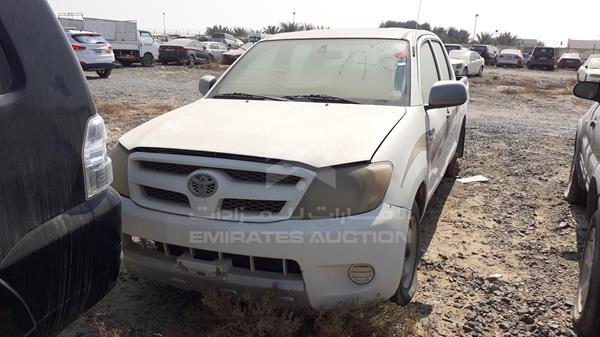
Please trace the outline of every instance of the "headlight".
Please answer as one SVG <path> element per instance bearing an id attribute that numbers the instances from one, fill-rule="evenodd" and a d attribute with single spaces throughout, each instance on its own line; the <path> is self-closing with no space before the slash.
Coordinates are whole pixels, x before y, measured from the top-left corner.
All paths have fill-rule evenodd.
<path id="1" fill-rule="evenodd" d="M 390 181 L 393 169 L 392 163 L 387 162 L 365 164 L 323 169 L 319 171 L 307 191 L 294 213 L 293 219 L 317 219 L 343 217 L 367 212 L 376 208 L 382 203 Z"/>
<path id="2" fill-rule="evenodd" d="M 112 164 L 110 159 L 107 154 L 106 144 L 107 136 L 104 122 L 101 116 L 97 115 L 89 119 L 87 125 L 85 135 L 85 141 L 83 151 L 83 160 L 86 194 L 88 199 L 93 197 L 108 188 L 113 179 L 112 170 Z"/>
<path id="3" fill-rule="evenodd" d="M 114 178 L 112 186 L 119 194 L 124 196 L 129 197 L 128 180 L 128 161 L 129 151 L 122 145 L 119 142 L 115 147 L 110 153 L 110 157 L 112 160 L 113 166 Z"/>

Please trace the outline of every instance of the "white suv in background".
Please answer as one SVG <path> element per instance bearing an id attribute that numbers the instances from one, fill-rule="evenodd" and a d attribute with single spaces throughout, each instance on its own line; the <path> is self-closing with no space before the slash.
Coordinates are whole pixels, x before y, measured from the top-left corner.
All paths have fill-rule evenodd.
<path id="1" fill-rule="evenodd" d="M 100 34 L 92 32 L 75 30 L 67 30 L 66 35 L 84 71 L 94 71 L 102 78 L 108 78 L 110 75 L 114 66 L 115 58 L 111 44 L 103 37 Z"/>

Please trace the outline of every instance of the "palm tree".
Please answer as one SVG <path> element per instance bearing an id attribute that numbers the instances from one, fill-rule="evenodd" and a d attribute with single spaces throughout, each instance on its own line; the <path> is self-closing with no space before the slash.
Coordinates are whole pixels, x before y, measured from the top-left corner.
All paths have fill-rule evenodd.
<path id="1" fill-rule="evenodd" d="M 231 29 L 229 27 L 225 26 L 218 25 L 214 25 L 214 26 L 206 28 L 205 35 L 210 36 L 216 33 L 226 33 L 231 34 L 233 33 Z"/>
<path id="2" fill-rule="evenodd" d="M 497 44 L 505 46 L 512 46 L 517 44 L 518 38 L 516 35 L 513 35 L 509 32 L 506 32 L 499 34 L 497 38 L 496 39 Z"/>
<path id="3" fill-rule="evenodd" d="M 277 34 L 281 32 L 281 29 L 277 26 L 273 25 L 269 25 L 269 26 L 263 28 L 262 31 L 263 33 L 272 35 Z"/>
<path id="4" fill-rule="evenodd" d="M 281 22 L 280 24 L 280 28 L 281 32 L 291 32 L 300 31 L 304 30 L 304 26 L 301 24 L 293 22 Z"/>
<path id="5" fill-rule="evenodd" d="M 492 34 L 484 32 L 477 34 L 477 42 L 480 44 L 492 44 L 494 41 Z"/>
<path id="6" fill-rule="evenodd" d="M 248 30 L 242 27 L 234 27 L 233 29 L 233 33 L 232 35 L 236 37 L 244 37 L 248 36 Z"/>

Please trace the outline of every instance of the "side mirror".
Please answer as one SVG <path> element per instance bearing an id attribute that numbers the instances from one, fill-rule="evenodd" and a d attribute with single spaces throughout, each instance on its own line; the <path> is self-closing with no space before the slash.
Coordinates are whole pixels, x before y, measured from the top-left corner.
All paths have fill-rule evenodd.
<path id="1" fill-rule="evenodd" d="M 214 85 L 216 83 L 217 79 L 215 76 L 207 75 L 201 78 L 199 82 L 199 91 L 205 96 Z"/>
<path id="2" fill-rule="evenodd" d="M 596 82 L 578 82 L 575 86 L 573 90 L 574 95 L 577 97 L 589 100 L 600 101 L 600 83 Z"/>
<path id="3" fill-rule="evenodd" d="M 465 84 L 459 81 L 437 81 L 430 90 L 429 101 L 427 109 L 434 109 L 458 106 L 465 104 L 468 99 L 468 93 Z"/>

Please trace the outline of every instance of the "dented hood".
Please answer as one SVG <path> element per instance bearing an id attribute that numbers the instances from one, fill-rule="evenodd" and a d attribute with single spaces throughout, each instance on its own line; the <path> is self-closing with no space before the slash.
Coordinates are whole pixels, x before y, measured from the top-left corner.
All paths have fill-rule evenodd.
<path id="1" fill-rule="evenodd" d="M 315 103 L 301 102 L 256 101 L 211 99 L 203 99 L 160 116 L 134 129 L 121 137 L 120 142 L 126 149 L 147 148 L 176 149 L 258 157 L 303 163 L 316 167 L 321 167 L 370 160 L 381 143 L 406 112 L 406 107 Z"/>

